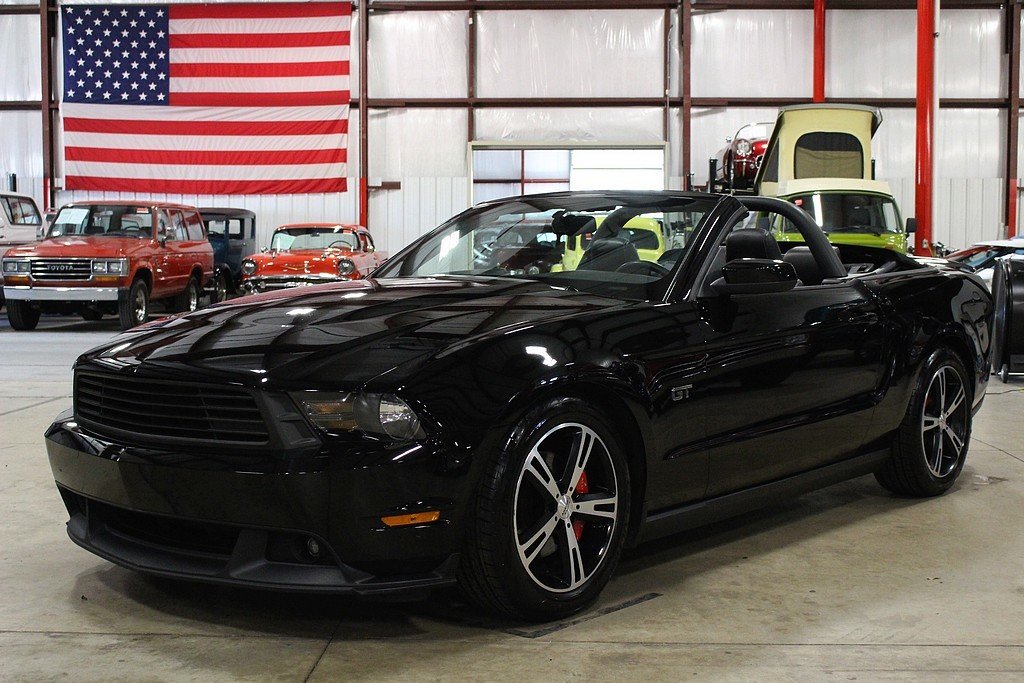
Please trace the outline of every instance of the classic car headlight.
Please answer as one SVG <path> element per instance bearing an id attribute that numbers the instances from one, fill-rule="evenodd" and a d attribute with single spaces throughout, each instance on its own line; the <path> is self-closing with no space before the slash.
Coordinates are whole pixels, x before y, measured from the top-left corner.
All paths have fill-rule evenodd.
<path id="1" fill-rule="evenodd" d="M 339 275 L 346 276 L 351 274 L 356 271 L 356 265 L 352 260 L 346 259 L 339 259 L 337 266 Z"/>
<path id="2" fill-rule="evenodd" d="M 361 432 L 388 437 L 400 441 L 420 439 L 425 436 L 419 417 L 409 405 L 393 394 L 326 392 L 299 392 L 293 395 L 307 417 L 318 427 L 328 432 Z"/>
<path id="3" fill-rule="evenodd" d="M 739 140 L 736 144 L 736 153 L 740 156 L 747 156 L 751 154 L 752 150 L 752 144 L 747 140 Z"/>
<path id="4" fill-rule="evenodd" d="M 26 259 L 3 259 L 3 273 L 8 274 L 26 274 L 30 272 L 30 261 Z"/>
<path id="5" fill-rule="evenodd" d="M 95 274 L 126 275 L 128 272 L 128 263 L 127 259 L 94 259 L 92 263 L 92 272 Z"/>
<path id="6" fill-rule="evenodd" d="M 248 259 L 242 261 L 241 268 L 241 272 L 245 275 L 252 275 L 256 273 L 258 269 L 258 265 L 255 261 Z"/>

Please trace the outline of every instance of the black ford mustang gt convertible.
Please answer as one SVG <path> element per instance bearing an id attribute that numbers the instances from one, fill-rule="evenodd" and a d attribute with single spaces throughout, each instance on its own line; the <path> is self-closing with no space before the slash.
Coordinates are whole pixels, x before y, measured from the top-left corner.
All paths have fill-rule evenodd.
<path id="1" fill-rule="evenodd" d="M 276 589 L 349 593 L 419 593 L 456 582 L 479 606 L 524 619 L 554 619 L 587 607 L 607 584 L 624 546 L 696 526 L 851 477 L 873 473 L 884 487 L 900 495 L 933 496 L 950 489 L 964 465 L 973 421 L 988 382 L 993 300 L 976 276 L 881 249 L 830 245 L 819 227 L 798 208 L 778 200 L 674 192 L 590 192 L 540 195 L 486 203 L 462 213 L 391 258 L 368 279 L 255 296 L 142 326 L 82 356 L 74 367 L 74 409 L 60 416 L 45 434 L 50 464 L 70 517 L 67 530 L 75 543 L 114 563 L 155 575 Z M 761 226 L 774 223 L 779 213 L 802 233 L 804 242 L 781 245 Z M 669 249 L 640 258 L 634 237 L 648 240 L 650 225 L 660 226 Z M 577 243 L 591 240 L 577 263 Z"/>

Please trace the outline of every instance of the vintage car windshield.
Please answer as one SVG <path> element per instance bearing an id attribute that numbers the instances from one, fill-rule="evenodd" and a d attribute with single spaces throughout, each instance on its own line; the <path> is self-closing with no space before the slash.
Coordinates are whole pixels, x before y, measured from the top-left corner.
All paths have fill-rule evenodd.
<path id="1" fill-rule="evenodd" d="M 756 124 L 750 124 L 743 127 L 736 133 L 736 139 L 745 139 L 750 140 L 763 139 L 767 139 L 769 135 L 769 128 L 772 124 L 764 123 L 758 123 Z"/>
<path id="2" fill-rule="evenodd" d="M 90 236 L 131 237 L 149 240 L 154 234 L 151 207 L 134 205 L 76 205 L 62 208 L 47 233 L 47 237 L 76 236 Z"/>
<path id="3" fill-rule="evenodd" d="M 276 231 L 272 237 L 271 250 L 281 251 L 296 250 L 323 250 L 333 247 L 354 250 L 358 247 L 358 237 L 351 230 L 339 227 L 311 227 L 307 228 L 291 228 Z"/>
<path id="4" fill-rule="evenodd" d="M 418 241 L 375 273 L 375 277 L 490 276 L 537 280 L 554 286 L 619 298 L 645 300 L 664 290 L 672 269 L 689 247 L 691 237 L 717 202 L 717 198 L 624 193 L 603 195 L 542 195 L 483 205 L 458 217 Z M 659 249 L 657 235 L 647 230 L 624 228 L 631 219 L 643 217 L 663 231 L 663 248 Z M 581 256 L 573 251 L 578 239 L 586 247 Z"/>
<path id="5" fill-rule="evenodd" d="M 872 234 L 878 236 L 887 233 L 901 233 L 903 230 L 898 211 L 892 199 L 879 195 L 855 193 L 811 193 L 793 196 L 789 200 L 809 214 L 826 233 L 851 233 Z M 783 232 L 797 232 L 796 228 L 786 219 L 780 217 Z"/>
<path id="6" fill-rule="evenodd" d="M 1015 250 L 1004 247 L 991 246 L 993 247 L 980 248 L 976 251 L 967 255 L 952 259 L 970 266 L 974 268 L 983 268 L 989 266 L 993 260 L 1001 256 L 1008 254 L 1024 255 L 1024 247 Z"/>

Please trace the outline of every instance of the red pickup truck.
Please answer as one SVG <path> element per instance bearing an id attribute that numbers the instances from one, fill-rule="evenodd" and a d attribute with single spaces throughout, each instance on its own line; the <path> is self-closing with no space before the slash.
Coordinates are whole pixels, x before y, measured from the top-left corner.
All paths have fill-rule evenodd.
<path id="1" fill-rule="evenodd" d="M 202 219 L 194 207 L 164 203 L 112 201 L 75 203 L 62 207 L 42 242 L 10 249 L 3 255 L 2 266 L 8 318 L 14 330 L 30 330 L 36 328 L 41 312 L 78 312 L 85 320 L 97 320 L 106 314 L 118 314 L 122 330 L 146 322 L 152 300 L 165 300 L 177 311 L 192 311 L 198 307 L 201 293 L 211 280 L 214 266 L 213 251 L 205 232 Z"/>

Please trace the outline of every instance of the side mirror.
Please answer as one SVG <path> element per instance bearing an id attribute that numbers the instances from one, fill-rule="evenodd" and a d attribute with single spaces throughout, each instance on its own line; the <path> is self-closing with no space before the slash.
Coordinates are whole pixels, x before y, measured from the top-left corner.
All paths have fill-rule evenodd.
<path id="1" fill-rule="evenodd" d="M 907 234 L 914 234 L 916 231 L 917 223 L 916 218 L 906 218 L 906 230 Z"/>
<path id="2" fill-rule="evenodd" d="M 780 260 L 762 259 L 736 259 L 725 264 L 722 271 L 722 276 L 711 285 L 712 290 L 722 296 L 749 294 L 778 293 L 792 290 L 797 285 L 798 277 L 796 271 L 792 264 Z"/>

